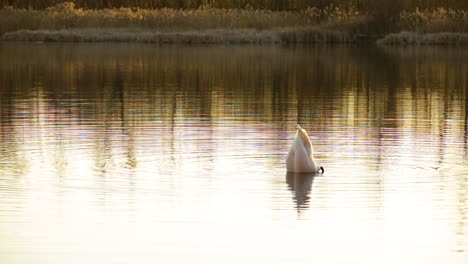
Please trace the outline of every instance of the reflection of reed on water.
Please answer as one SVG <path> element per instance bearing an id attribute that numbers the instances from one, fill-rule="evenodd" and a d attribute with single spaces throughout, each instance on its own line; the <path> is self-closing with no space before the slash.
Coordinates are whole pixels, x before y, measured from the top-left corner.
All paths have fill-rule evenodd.
<path id="1" fill-rule="evenodd" d="M 468 63 L 468 53 L 456 52 L 456 60 L 447 50 L 438 50 L 437 54 L 415 53 L 410 59 L 374 48 L 336 47 L 171 47 L 155 47 L 151 45 L 0 44 L 0 198 L 0 237 L 24 247 L 7 249 L 3 252 L 37 252 L 37 247 L 54 249 L 60 243 L 68 246 L 70 237 L 85 248 L 77 248 L 77 252 L 88 252 L 89 236 L 94 237 L 97 222 L 120 227 L 122 222 L 131 221 L 138 229 L 121 229 L 141 234 L 141 240 L 150 245 L 163 245 L 171 252 L 177 251 L 191 229 L 188 241 L 181 249 L 208 248 L 212 242 L 232 251 L 218 251 L 234 255 L 239 249 L 231 246 L 244 239 L 244 232 L 260 232 L 259 240 L 247 240 L 241 251 L 264 244 L 262 251 L 279 254 L 274 243 L 281 241 L 294 247 L 322 245 L 325 236 L 333 247 L 331 252 L 353 252 L 347 241 L 355 241 L 355 234 L 363 234 L 363 247 L 396 248 L 395 252 L 411 250 L 465 251 L 468 242 L 466 161 L 467 153 L 467 111 Z M 284 160 L 298 122 L 306 128 L 317 152 L 316 158 L 327 170 L 325 175 L 285 173 Z M 111 252 L 114 247 L 125 248 L 112 235 L 118 246 L 102 240 L 103 252 Z M 74 231 L 77 226 L 90 232 L 63 233 L 65 228 Z M 307 243 L 292 239 L 305 236 Z M 263 224 L 271 219 L 281 224 Z M 336 246 L 335 239 L 347 238 Z"/>
<path id="2" fill-rule="evenodd" d="M 305 126 L 317 142 L 317 149 L 340 142 L 339 148 L 334 150 L 334 155 L 346 155 L 351 148 L 365 151 L 381 165 L 388 154 L 382 152 L 383 148 L 373 147 L 387 144 L 393 149 L 388 153 L 397 153 L 395 140 L 404 140 L 400 135 L 411 135 L 415 139 L 403 144 L 402 148 L 413 147 L 411 153 L 417 153 L 421 144 L 440 134 L 440 140 L 434 148 L 428 148 L 426 157 L 442 160 L 441 156 L 455 154 L 446 152 L 454 139 L 464 148 L 467 156 L 468 108 L 466 104 L 467 76 L 466 51 L 429 49 L 401 50 L 373 48 L 368 49 L 335 47 L 292 48 L 270 47 L 221 47 L 214 49 L 210 47 L 162 47 L 157 49 L 143 45 L 45 45 L 1 43 L 0 50 L 9 51 L 0 53 L 0 85 L 2 128 L 6 133 L 20 135 L 19 127 L 30 127 L 20 115 L 38 116 L 38 110 L 29 106 L 38 99 L 35 87 L 41 87 L 45 108 L 41 110 L 48 123 L 64 123 L 68 130 L 83 131 L 72 136 L 64 130 L 57 129 L 53 131 L 63 139 L 80 137 L 84 134 L 95 135 L 104 130 L 121 131 L 120 137 L 128 136 L 129 167 L 135 166 L 137 158 L 133 157 L 139 142 L 142 146 L 159 144 L 163 150 L 179 148 L 171 135 L 190 135 L 199 152 L 205 152 L 198 139 L 212 139 L 216 125 L 233 121 L 245 127 L 265 123 L 272 124 L 278 134 L 291 131 L 298 122 Z M 284 148 L 282 139 L 269 146 L 274 150 Z M 188 127 L 205 131 L 194 136 Z M 133 139 L 144 133 L 146 142 Z M 355 145 L 349 144 L 348 138 L 353 138 Z M 226 61 L 225 54 L 231 54 L 230 59 Z"/>

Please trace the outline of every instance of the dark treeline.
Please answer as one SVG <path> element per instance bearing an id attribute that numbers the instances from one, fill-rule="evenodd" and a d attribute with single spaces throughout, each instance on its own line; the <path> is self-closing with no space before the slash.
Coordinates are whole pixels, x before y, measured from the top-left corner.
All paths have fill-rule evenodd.
<path id="1" fill-rule="evenodd" d="M 203 6 L 208 6 L 216 8 L 248 8 L 278 10 L 297 10 L 315 7 L 322 9 L 331 6 L 339 6 L 345 8 L 352 8 L 362 12 L 371 12 L 380 9 L 392 12 L 399 10 L 411 10 L 443 7 L 447 8 L 468 10 L 468 0 L 0 0 L 0 8 L 7 6 L 11 6 L 16 8 L 37 9 L 43 9 L 64 2 L 74 2 L 78 8 L 84 8 L 96 9 L 107 8 L 118 8 L 123 7 L 156 9 L 157 8 L 191 9 Z"/>

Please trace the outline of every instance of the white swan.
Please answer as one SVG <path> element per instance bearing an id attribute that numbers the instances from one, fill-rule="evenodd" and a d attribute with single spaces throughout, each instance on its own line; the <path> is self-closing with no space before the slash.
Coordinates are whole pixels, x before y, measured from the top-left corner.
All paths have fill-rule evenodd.
<path id="1" fill-rule="evenodd" d="M 315 172 L 324 173 L 324 168 L 316 163 L 313 157 L 313 149 L 312 144 L 308 136 L 306 131 L 299 126 L 301 125 L 297 125 L 297 132 L 293 143 L 289 150 L 286 160 L 286 167 L 288 172 Z"/>

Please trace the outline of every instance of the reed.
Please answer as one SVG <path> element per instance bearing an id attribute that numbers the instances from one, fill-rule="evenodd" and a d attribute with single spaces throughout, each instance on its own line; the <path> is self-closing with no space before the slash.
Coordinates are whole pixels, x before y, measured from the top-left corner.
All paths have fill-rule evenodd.
<path id="1" fill-rule="evenodd" d="M 459 33 L 468 32 L 468 11 L 448 9 L 440 7 L 435 9 L 427 9 L 423 10 L 417 9 L 413 12 L 403 11 L 401 12 L 399 22 L 399 27 L 401 31 L 410 31 L 422 33 L 452 32 L 457 32 Z"/>
<path id="2" fill-rule="evenodd" d="M 4 34 L 1 39 L 5 41 L 26 41 L 49 42 L 135 42 L 165 44 L 279 44 L 302 43 L 350 43 L 354 41 L 348 34 L 336 31 L 330 31 L 313 28 L 289 28 L 259 31 L 250 29 L 236 30 L 217 30 L 168 32 L 144 30 L 132 30 L 115 28 L 111 30 L 93 29 L 76 29 L 52 30 L 22 30 Z"/>
<path id="3" fill-rule="evenodd" d="M 396 46 L 403 46 L 434 45 L 440 45 L 447 46 L 445 45 L 456 46 L 464 46 L 468 45 L 468 33 L 459 33 L 447 32 L 431 33 L 423 34 L 416 32 L 399 32 L 401 33 L 390 34 L 381 39 L 377 41 L 377 44 L 383 45 Z"/>
<path id="4" fill-rule="evenodd" d="M 399 27 L 402 32 L 390 34 L 378 41 L 378 44 L 385 45 L 399 46 L 416 45 L 438 45 L 463 46 L 468 45 L 468 12 L 457 10 L 442 8 L 430 9 L 421 10 L 417 9 L 413 12 L 404 11 L 400 13 Z"/>
<path id="5" fill-rule="evenodd" d="M 311 7 L 294 11 L 275 11 L 249 8 L 237 9 L 223 9 L 203 6 L 197 9 L 173 9 L 169 8 L 153 9 L 127 8 L 101 9 L 89 9 L 79 8 L 72 2 L 66 2 L 41 10 L 6 7 L 0 10 L 0 31 L 1 39 L 7 41 L 76 41 L 85 42 L 108 41 L 132 41 L 158 43 L 345 43 L 364 41 L 373 41 L 379 37 L 385 37 L 378 42 L 385 45 L 421 45 L 433 44 L 442 45 L 465 45 L 465 35 L 468 31 L 468 11 L 441 8 L 409 11 L 394 11 L 394 15 L 382 18 L 373 13 L 362 12 L 352 7 L 328 6 L 323 8 Z"/>
<path id="6" fill-rule="evenodd" d="M 77 8 L 73 2 L 67 2 L 42 10 L 33 10 L 17 9 L 9 7 L 0 10 L 0 34 L 20 30 L 56 30 L 80 28 L 141 28 L 161 31 L 186 30 L 231 29 L 247 29 L 266 30 L 275 28 L 296 27 L 306 27 L 323 23 L 327 24 L 342 23 L 347 20 L 354 21 L 363 17 L 360 13 L 352 11 L 345 11 L 339 8 L 333 8 L 321 10 L 314 8 L 309 8 L 299 11 L 278 11 L 249 9 L 220 9 L 207 7 L 186 10 L 165 8 L 159 9 L 132 9 L 128 8 L 110 9 L 89 9 Z"/>

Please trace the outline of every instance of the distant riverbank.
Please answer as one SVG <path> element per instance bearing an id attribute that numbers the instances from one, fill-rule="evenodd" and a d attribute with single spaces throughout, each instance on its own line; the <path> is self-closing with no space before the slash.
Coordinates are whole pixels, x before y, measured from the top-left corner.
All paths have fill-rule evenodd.
<path id="1" fill-rule="evenodd" d="M 4 34 L 1 39 L 5 41 L 59 42 L 133 42 L 167 44 L 278 44 L 323 43 L 354 43 L 355 41 L 350 35 L 343 32 L 336 31 L 322 30 L 315 28 L 288 28 L 261 30 L 245 29 L 220 29 L 200 30 L 178 31 L 154 31 L 146 29 L 132 29 L 111 28 L 107 29 L 81 29 L 59 30 L 22 30 Z"/>
<path id="2" fill-rule="evenodd" d="M 99 10 L 76 8 L 73 3 L 63 3 L 43 10 L 34 10 L 16 9 L 9 7 L 0 10 L 0 32 L 2 41 L 67 42 L 140 42 L 164 44 L 282 44 L 305 43 L 377 43 L 383 45 L 468 45 L 468 12 L 440 9 L 410 12 L 402 12 L 394 25 L 382 24 L 378 19 L 351 9 L 330 8 L 324 17 L 323 10 L 312 8 L 299 11 L 277 11 L 246 9 L 229 9 L 201 8 L 192 10 L 158 9 L 154 10 L 122 8 L 118 9 L 103 9 Z M 383 28 L 388 29 L 387 33 Z"/>

